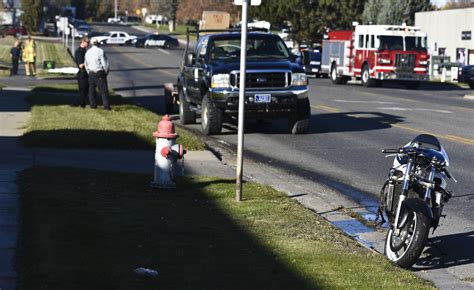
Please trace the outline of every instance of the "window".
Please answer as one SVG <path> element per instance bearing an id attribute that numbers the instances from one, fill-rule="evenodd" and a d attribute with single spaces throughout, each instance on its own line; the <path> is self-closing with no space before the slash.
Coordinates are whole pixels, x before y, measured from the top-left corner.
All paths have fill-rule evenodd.
<path id="1" fill-rule="evenodd" d="M 379 50 L 403 50 L 403 37 L 401 36 L 377 36 L 379 37 L 380 47 L 379 45 Z"/>
<path id="2" fill-rule="evenodd" d="M 374 35 L 371 35 L 370 38 L 370 48 L 375 48 L 375 39 Z"/>
<path id="3" fill-rule="evenodd" d="M 365 44 L 364 48 L 370 48 L 369 41 L 370 37 L 369 39 L 369 35 L 365 35 Z"/>
<path id="4" fill-rule="evenodd" d="M 426 52 L 427 43 L 426 38 L 427 37 L 410 37 L 406 36 L 405 39 L 406 50 L 412 50 Z"/>
<path id="5" fill-rule="evenodd" d="M 359 35 L 358 46 L 358 48 L 363 48 L 363 40 L 364 36 L 363 35 Z"/>

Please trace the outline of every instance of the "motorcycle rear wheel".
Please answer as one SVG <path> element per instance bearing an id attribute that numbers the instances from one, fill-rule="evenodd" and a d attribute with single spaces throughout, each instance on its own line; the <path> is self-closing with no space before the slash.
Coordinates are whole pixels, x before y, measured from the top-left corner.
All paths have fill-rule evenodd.
<path id="1" fill-rule="evenodd" d="M 430 219 L 421 213 L 405 208 L 407 217 L 406 221 L 400 230 L 400 234 L 396 236 L 394 229 L 390 229 L 388 232 L 385 245 L 385 255 L 393 262 L 402 268 L 408 269 L 417 261 L 423 250 L 428 237 L 430 225 Z M 401 216 L 400 220 L 405 220 Z"/>

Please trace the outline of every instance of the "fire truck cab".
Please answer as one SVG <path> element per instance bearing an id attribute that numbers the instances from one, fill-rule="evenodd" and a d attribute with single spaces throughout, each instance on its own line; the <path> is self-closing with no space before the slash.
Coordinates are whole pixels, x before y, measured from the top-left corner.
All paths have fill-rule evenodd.
<path id="1" fill-rule="evenodd" d="M 416 89 L 421 81 L 429 80 L 428 69 L 427 37 L 425 33 L 416 27 L 402 25 L 398 26 L 390 25 L 356 25 L 354 30 L 332 31 L 328 32 L 328 39 L 323 41 L 322 72 L 327 73 L 334 84 L 343 84 L 353 77 L 360 79 L 363 85 L 367 87 L 379 85 L 386 80 L 392 80 L 401 82 L 411 89 Z"/>

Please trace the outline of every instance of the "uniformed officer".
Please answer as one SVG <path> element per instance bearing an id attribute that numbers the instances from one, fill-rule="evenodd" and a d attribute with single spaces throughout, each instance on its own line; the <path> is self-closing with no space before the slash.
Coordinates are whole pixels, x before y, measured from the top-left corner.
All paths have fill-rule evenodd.
<path id="1" fill-rule="evenodd" d="M 91 108 L 97 108 L 96 95 L 96 87 L 98 88 L 102 98 L 102 102 L 104 110 L 111 110 L 109 102 L 107 79 L 107 75 L 109 72 L 109 63 L 105 53 L 102 49 L 97 46 L 97 40 L 93 39 L 91 40 L 92 47 L 88 49 L 85 55 L 85 64 L 86 70 L 88 74 L 89 86 L 89 99 Z"/>
<path id="2" fill-rule="evenodd" d="M 79 93 L 76 97 L 72 105 L 73 106 L 81 106 L 83 109 L 86 105 L 89 88 L 88 75 L 85 66 L 85 55 L 87 51 L 89 44 L 89 38 L 85 37 L 81 39 L 79 47 L 75 50 L 75 59 L 77 66 L 79 70 L 76 76 L 78 83 Z"/>

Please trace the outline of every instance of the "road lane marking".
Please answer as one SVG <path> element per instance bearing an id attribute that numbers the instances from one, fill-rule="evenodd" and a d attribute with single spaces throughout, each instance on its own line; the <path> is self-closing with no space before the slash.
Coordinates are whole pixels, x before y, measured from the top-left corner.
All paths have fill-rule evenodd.
<path id="1" fill-rule="evenodd" d="M 168 55 L 172 54 L 171 53 L 163 49 L 160 48 L 157 50 Z"/>
<path id="2" fill-rule="evenodd" d="M 360 93 L 368 96 L 382 97 L 380 96 L 387 97 L 393 97 L 387 94 L 384 94 L 380 93 L 380 94 L 363 91 L 360 91 Z M 401 97 L 397 97 L 397 99 L 400 99 L 409 102 L 419 102 L 419 101 L 406 98 Z"/>
<path id="3" fill-rule="evenodd" d="M 388 124 L 395 128 L 402 129 L 408 131 L 414 132 L 420 134 L 427 134 L 436 136 L 436 137 L 448 140 L 455 142 L 464 144 L 469 145 L 474 145 L 474 139 L 471 139 L 449 134 L 446 135 L 442 134 L 438 134 L 431 132 L 402 125 L 398 124 Z M 311 105 L 311 107 L 316 109 L 334 113 L 336 112 L 340 112 L 339 109 L 327 106 L 321 105 Z M 356 118 L 357 117 L 348 113 L 347 116 Z"/>
<path id="4" fill-rule="evenodd" d="M 434 109 L 418 108 L 412 108 L 394 107 L 379 107 L 381 108 L 377 108 L 377 110 L 382 110 L 401 111 L 418 111 L 431 112 L 448 114 L 454 113 L 451 111 Z"/>
<path id="5" fill-rule="evenodd" d="M 321 105 L 311 105 L 312 108 L 319 109 L 324 111 L 333 112 L 340 112 L 339 109 L 327 106 Z"/>
<path id="6" fill-rule="evenodd" d="M 337 99 L 333 101 L 335 102 L 344 103 L 352 103 L 369 104 L 396 104 L 395 102 L 377 101 L 367 101 L 349 100 Z"/>

